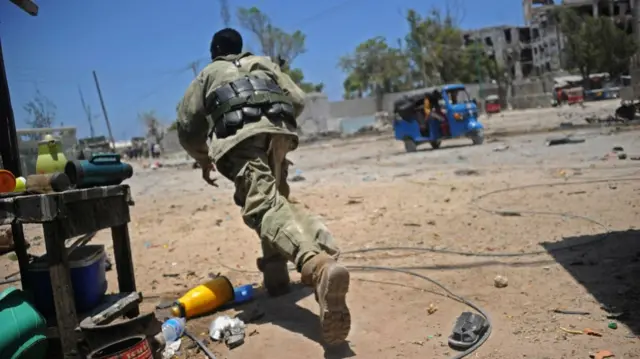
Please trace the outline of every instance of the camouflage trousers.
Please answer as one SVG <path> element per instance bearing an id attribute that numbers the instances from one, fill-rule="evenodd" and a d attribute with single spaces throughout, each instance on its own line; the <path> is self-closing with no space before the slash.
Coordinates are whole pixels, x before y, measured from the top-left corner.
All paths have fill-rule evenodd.
<path id="1" fill-rule="evenodd" d="M 244 222 L 258 233 L 261 240 L 263 256 L 266 261 L 285 259 L 294 263 L 299 270 L 305 260 L 314 255 L 323 252 L 337 258 L 339 251 L 331 234 L 320 218 L 308 213 L 298 206 L 289 201 L 290 188 L 287 182 L 288 168 L 291 163 L 285 158 L 291 147 L 292 137 L 284 135 L 260 134 L 249 138 L 238 144 L 216 163 L 217 171 L 235 183 L 234 201 L 241 207 L 241 212 Z"/>

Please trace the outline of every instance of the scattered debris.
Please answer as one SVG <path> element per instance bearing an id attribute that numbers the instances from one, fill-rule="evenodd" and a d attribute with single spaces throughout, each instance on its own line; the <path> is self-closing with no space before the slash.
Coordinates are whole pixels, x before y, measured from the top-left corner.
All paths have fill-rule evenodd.
<path id="1" fill-rule="evenodd" d="M 613 329 L 614 329 L 614 330 L 618 328 L 618 326 L 616 322 L 611 322 L 608 324 L 608 328 Z"/>
<path id="2" fill-rule="evenodd" d="M 200 340 L 195 336 L 186 330 L 183 334 L 193 341 L 198 348 L 210 359 L 216 359 L 216 357 L 207 347 L 204 342 Z"/>
<path id="3" fill-rule="evenodd" d="M 300 175 L 296 175 L 294 176 L 289 180 L 292 182 L 296 182 L 305 181 L 306 179 L 306 178 Z"/>
<path id="4" fill-rule="evenodd" d="M 602 337 L 602 334 L 591 329 L 587 328 L 586 327 L 583 331 L 584 334 L 591 336 Z"/>
<path id="5" fill-rule="evenodd" d="M 547 146 L 551 146 L 567 144 L 573 144 L 582 143 L 586 141 L 587 140 L 579 138 L 575 138 L 568 136 L 567 137 L 557 138 L 547 139 L 546 144 Z"/>
<path id="6" fill-rule="evenodd" d="M 582 311 L 575 311 L 558 309 L 554 309 L 553 312 L 555 313 L 571 315 L 590 315 L 590 312 Z"/>
<path id="7" fill-rule="evenodd" d="M 611 358 L 615 356 L 611 351 L 605 350 L 601 350 L 596 353 L 592 355 L 590 355 L 591 358 L 598 359 L 602 359 Z"/>
<path id="8" fill-rule="evenodd" d="M 614 152 L 623 152 L 624 150 L 624 148 L 620 146 L 614 146 L 612 150 Z"/>
<path id="9" fill-rule="evenodd" d="M 227 316 L 220 316 L 213 321 L 210 326 L 209 334 L 212 339 L 218 341 L 224 341 L 229 348 L 232 349 L 243 344 L 245 336 L 245 329 L 246 327 L 243 321 L 238 318 L 231 318 Z"/>
<path id="10" fill-rule="evenodd" d="M 579 330 L 568 329 L 563 327 L 560 327 L 559 329 L 567 333 L 571 334 L 580 335 L 584 334 L 584 332 Z"/>
<path id="11" fill-rule="evenodd" d="M 640 160 L 640 156 L 630 156 L 629 159 L 632 160 L 636 161 Z"/>
<path id="12" fill-rule="evenodd" d="M 454 174 L 458 176 L 476 176 L 481 174 L 479 172 L 475 170 L 465 169 L 462 169 L 454 171 Z"/>
<path id="13" fill-rule="evenodd" d="M 623 160 L 627 159 L 627 154 L 625 153 L 619 153 L 617 157 L 619 158 L 617 159 Z"/>
<path id="14" fill-rule="evenodd" d="M 494 152 L 502 152 L 507 150 L 511 147 L 508 145 L 501 145 L 503 146 L 499 146 L 493 149 Z"/>
<path id="15" fill-rule="evenodd" d="M 499 275 L 497 275 L 494 279 L 494 286 L 497 288 L 504 288 L 508 286 L 508 281 L 507 277 Z"/>
<path id="16" fill-rule="evenodd" d="M 180 348 L 181 344 L 181 339 L 166 344 L 165 348 L 162 354 L 163 359 L 172 359 L 178 352 Z"/>
<path id="17" fill-rule="evenodd" d="M 438 309 L 433 303 L 431 303 L 428 308 L 427 311 L 428 314 L 430 315 L 435 313 Z"/>
<path id="18" fill-rule="evenodd" d="M 364 201 L 360 198 L 350 198 L 347 202 L 346 204 L 348 205 L 359 204 L 363 202 Z"/>
<path id="19" fill-rule="evenodd" d="M 567 195 L 576 195 L 588 193 L 585 191 L 575 191 L 573 192 L 568 192 Z"/>
<path id="20" fill-rule="evenodd" d="M 509 217 L 517 217 L 521 216 L 521 214 L 520 212 L 510 211 L 501 211 L 497 212 L 497 214 L 502 216 Z"/>
<path id="21" fill-rule="evenodd" d="M 483 316 L 469 312 L 463 312 L 457 319 L 451 334 L 448 339 L 449 346 L 457 350 L 467 350 L 475 344 L 482 338 L 488 327 L 486 320 Z"/>
<path id="22" fill-rule="evenodd" d="M 407 227 L 420 227 L 421 225 L 417 223 L 413 223 L 409 222 L 410 223 L 404 223 L 403 225 Z"/>

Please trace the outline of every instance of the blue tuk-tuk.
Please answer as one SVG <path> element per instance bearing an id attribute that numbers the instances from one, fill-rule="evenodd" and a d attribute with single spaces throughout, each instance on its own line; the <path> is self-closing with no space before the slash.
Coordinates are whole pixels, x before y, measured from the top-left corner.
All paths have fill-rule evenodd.
<path id="1" fill-rule="evenodd" d="M 407 152 L 416 152 L 418 144 L 429 142 L 434 150 L 439 148 L 442 140 L 465 136 L 471 139 L 474 145 L 482 144 L 484 140 L 483 125 L 477 120 L 478 112 L 476 100 L 471 98 L 462 84 L 450 84 L 439 87 L 435 87 L 420 91 L 418 94 L 403 97 L 394 103 L 395 118 L 393 124 L 395 136 L 397 140 L 403 141 Z M 426 117 L 425 106 L 429 106 L 428 116 Z"/>

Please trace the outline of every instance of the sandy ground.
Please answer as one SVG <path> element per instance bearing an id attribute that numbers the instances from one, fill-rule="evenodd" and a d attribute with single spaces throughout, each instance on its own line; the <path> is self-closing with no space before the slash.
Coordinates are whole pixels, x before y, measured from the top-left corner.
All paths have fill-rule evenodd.
<path id="1" fill-rule="evenodd" d="M 599 350 L 609 349 L 619 358 L 640 357 L 640 233 L 638 229 L 640 214 L 640 162 L 608 156 L 613 146 L 622 146 L 630 156 L 640 155 L 640 132 L 617 132 L 612 126 L 595 129 L 562 131 L 586 139 L 585 143 L 547 147 L 544 139 L 563 133 L 492 137 L 482 146 L 470 146 L 470 140 L 451 140 L 435 151 L 426 146 L 416 153 L 404 154 L 403 144 L 385 136 L 318 143 L 301 147 L 290 156 L 296 167 L 290 172 L 305 179 L 291 183 L 294 200 L 323 217 L 345 252 L 382 247 L 414 247 L 416 251 L 387 250 L 343 254 L 343 263 L 354 266 L 410 267 L 483 308 L 491 317 L 494 333 L 472 358 L 585 358 Z M 264 313 L 264 317 L 248 324 L 246 344 L 230 352 L 219 343 L 209 347 L 222 358 L 348 358 L 448 358 L 457 354 L 446 343 L 456 317 L 470 308 L 443 295 L 443 290 L 432 283 L 402 273 L 354 270 L 348 299 L 354 322 L 347 347 L 326 351 L 320 343 L 315 301 L 309 290 L 298 287 L 285 297 L 271 299 L 261 295 L 253 302 L 228 312 Z M 260 252 L 256 234 L 245 227 L 232 200 L 232 185 L 221 178 L 221 188 L 210 188 L 201 180 L 197 169 L 163 168 L 153 171 L 140 169 L 130 181 L 135 201 L 130 228 L 138 288 L 146 295 L 145 310 L 206 280 L 211 273 L 221 272 L 238 285 L 261 282 L 254 263 Z M 590 111 L 604 111 L 612 103 L 600 103 L 576 113 L 554 110 L 524 111 L 484 120 L 490 132 L 512 127 L 535 128 L 541 124 L 581 120 Z M 188 329 L 204 339 L 215 314 L 189 322 Z M 41 253 L 44 247 L 34 228 L 28 228 L 33 253 Z M 6 274 L 18 269 L 6 258 L 0 258 L 0 270 Z M 103 231 L 93 240 L 111 249 L 109 232 Z M 187 339 L 183 345 L 183 357 L 205 358 L 191 350 Z M 508 287 L 498 288 L 493 285 L 497 274 L 508 278 Z M 581 330 L 589 328 L 602 336 L 571 334 L 564 330 Z M 118 290 L 115 271 L 108 272 L 109 290 Z M 554 313 L 554 309 L 589 312 L 584 315 Z M 625 314 L 609 320 L 607 310 Z M 607 327 L 612 321 L 619 325 L 616 330 Z M 438 309 L 431 315 L 428 310 L 430 305 Z"/>

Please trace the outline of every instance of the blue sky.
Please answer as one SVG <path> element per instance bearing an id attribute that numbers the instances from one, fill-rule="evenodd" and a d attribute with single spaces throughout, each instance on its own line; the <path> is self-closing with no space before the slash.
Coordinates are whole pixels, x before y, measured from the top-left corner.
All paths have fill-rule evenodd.
<path id="1" fill-rule="evenodd" d="M 97 134 L 107 134 L 91 70 L 97 72 L 114 135 L 119 140 L 144 133 L 136 114 L 153 109 L 165 123 L 174 121 L 176 105 L 193 76 L 188 64 L 199 59 L 201 69 L 209 58 L 208 48 L 212 34 L 222 27 L 217 0 L 84 0 L 34 0 L 41 7 L 38 17 L 29 16 L 7 0 L 0 2 L 0 32 L 17 127 L 24 128 L 27 115 L 22 106 L 33 97 L 36 87 L 57 106 L 57 124 L 78 127 L 79 136 L 87 136 L 89 132 L 86 116 L 81 105 L 78 87 L 82 89 L 86 101 L 98 117 L 93 121 Z M 335 0 L 316 1 L 268 0 L 257 2 L 229 0 L 232 7 L 257 6 L 271 17 L 274 24 L 288 31 L 300 29 L 307 35 L 307 52 L 295 60 L 294 65 L 303 69 L 308 80 L 326 83 L 325 90 L 331 100 L 341 99 L 344 75 L 336 66 L 339 57 L 350 52 L 360 43 L 371 37 L 384 36 L 392 42 L 406 34 L 407 27 L 402 15 L 409 7 L 425 13 L 432 7 L 443 7 L 447 0 L 397 0 L 393 1 Z M 518 25 L 523 22 L 521 2 L 512 0 L 475 1 L 471 0 L 448 0 L 462 4 L 462 27 L 469 28 L 508 24 Z M 257 49 L 255 38 L 241 29 L 248 47 Z M 231 25 L 238 26 L 234 18 Z"/>

